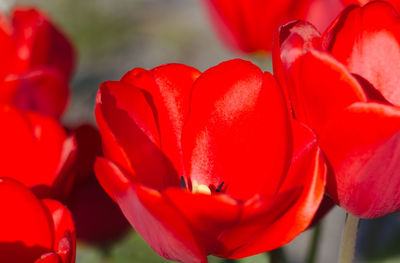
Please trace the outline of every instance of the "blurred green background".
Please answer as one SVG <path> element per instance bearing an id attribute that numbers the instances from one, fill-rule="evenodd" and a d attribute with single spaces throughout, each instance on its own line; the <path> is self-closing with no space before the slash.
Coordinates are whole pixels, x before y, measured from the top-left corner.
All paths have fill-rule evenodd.
<path id="1" fill-rule="evenodd" d="M 188 64 L 203 70 L 222 61 L 236 56 L 228 52 L 215 37 L 203 11 L 198 2 L 191 0 L 121 0 L 116 1 L 106 0 L 92 0 L 88 1 L 70 0 L 33 0 L 17 1 L 1 0 L 9 3 L 7 5 L 3 4 L 5 8 L 15 3 L 24 3 L 39 6 L 49 14 L 54 22 L 60 26 L 75 43 L 79 56 L 79 62 L 73 84 L 73 98 L 65 122 L 73 122 L 84 120 L 93 120 L 94 95 L 100 83 L 106 80 L 119 80 L 124 73 L 135 67 L 152 68 L 161 64 L 176 62 Z"/>
<path id="2" fill-rule="evenodd" d="M 250 58 L 233 52 L 224 46 L 215 35 L 210 22 L 200 0 L 18 0 L 0 0 L 0 8 L 6 11 L 15 4 L 26 4 L 38 6 L 48 13 L 52 21 L 60 27 L 75 44 L 78 54 L 78 64 L 72 86 L 72 98 L 64 122 L 71 125 L 83 122 L 94 122 L 93 110 L 97 88 L 104 80 L 117 80 L 126 72 L 134 67 L 152 68 L 161 64 L 174 62 L 183 63 L 204 70 L 225 60 L 238 57 L 251 60 L 266 70 L 271 70 L 271 58 Z M 400 262 L 400 215 L 394 215 L 371 221 L 362 221 L 357 251 L 357 262 Z M 168 262 L 157 255 L 151 249 L 138 235 L 132 231 L 124 237 L 109 246 L 94 246 L 82 243 L 78 243 L 77 263 L 145 263 Z M 322 222 L 323 226 L 321 233 L 316 262 L 328 263 L 337 261 L 341 233 L 344 221 L 344 212 L 336 207 Z M 289 262 L 299 263 L 304 262 L 309 249 L 313 230 L 307 231 L 284 248 L 287 254 Z M 236 262 L 261 263 L 269 262 L 266 253 L 248 258 Z M 210 263 L 223 262 L 220 258 L 210 257 Z"/>

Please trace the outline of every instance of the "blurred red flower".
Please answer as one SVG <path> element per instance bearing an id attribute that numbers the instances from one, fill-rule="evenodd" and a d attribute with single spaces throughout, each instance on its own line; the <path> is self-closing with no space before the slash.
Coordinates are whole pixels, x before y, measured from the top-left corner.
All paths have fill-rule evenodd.
<path id="1" fill-rule="evenodd" d="M 0 104 L 0 122 L 2 126 L 0 130 L 0 161 L 1 173 L 3 177 L 9 177 L 19 181 L 32 190 L 40 197 L 59 196 L 63 195 L 69 191 L 67 186 L 70 179 L 68 172 L 71 166 L 76 149 L 75 140 L 71 137 L 67 136 L 62 126 L 55 119 L 31 112 L 22 112 L 10 105 Z"/>
<path id="2" fill-rule="evenodd" d="M 309 21 L 316 25 L 320 30 L 324 30 L 343 8 L 343 3 L 339 0 L 283 0 L 279 1 L 271 0 L 238 0 L 234 1 L 228 0 L 204 0 L 210 12 L 215 25 L 220 34 L 229 45 L 246 53 L 263 51 L 267 52 L 271 51 L 273 35 L 276 28 L 281 25 L 295 19 L 304 19 Z"/>
<path id="3" fill-rule="evenodd" d="M 94 173 L 94 164 L 96 157 L 102 156 L 101 142 L 101 138 L 97 129 L 88 124 L 84 124 L 70 131 L 75 138 L 77 143 L 77 150 L 76 159 L 69 175 L 72 182 L 70 191 L 64 201 L 73 214 L 76 228 L 77 238 L 84 241 L 93 243 L 104 244 L 112 241 L 120 237 L 130 229 L 129 224 L 123 215 L 117 204 L 107 195 L 99 184 Z"/>
<path id="4" fill-rule="evenodd" d="M 67 105 L 69 95 L 68 82 L 73 72 L 75 65 L 75 52 L 73 46 L 59 30 L 49 21 L 45 15 L 36 9 L 24 7 L 17 7 L 13 12 L 11 22 L 0 16 L 0 54 L 2 61 L 0 68 L 0 102 L 5 103 L 11 103 L 17 106 L 21 109 L 34 110 L 46 115 L 49 115 L 57 118 L 61 116 Z"/>
<path id="5" fill-rule="evenodd" d="M 118 204 L 132 225 L 157 253 L 166 258 L 183 262 L 206 262 L 209 254 L 230 258 L 240 258 L 277 248 L 287 243 L 307 228 L 313 218 L 323 196 L 326 168 L 313 134 L 308 128 L 290 119 L 283 96 L 274 78 L 249 62 L 238 60 L 232 60 L 218 65 L 202 73 L 195 69 L 181 64 L 170 64 L 147 70 L 138 68 L 129 72 L 119 81 L 104 82 L 99 89 L 95 114 L 102 138 L 105 157 L 97 160 L 95 167 L 96 174 L 102 186 Z"/>
<path id="6" fill-rule="evenodd" d="M 0 209 L 2 212 L 0 219 L 0 257 L 2 262 L 24 263 L 28 262 L 43 263 L 71 263 L 75 262 L 75 233 L 73 221 L 70 213 L 67 208 L 57 201 L 49 199 L 44 199 L 40 200 L 27 188 L 18 182 L 8 178 L 0 178 Z M 3 172 L 2 175 L 8 175 Z"/>
<path id="7" fill-rule="evenodd" d="M 400 161 L 400 108 L 400 68 L 397 64 L 400 60 L 400 20 L 393 7 L 388 3 L 381 1 L 368 4 L 363 7 L 351 6 L 345 9 L 325 33 L 321 36 L 310 23 L 298 21 L 281 27 L 274 49 L 274 72 L 290 99 L 294 116 L 311 127 L 317 134 L 319 143 L 332 169 L 332 173 L 328 173 L 327 192 L 333 200 L 351 214 L 364 218 L 372 218 L 382 216 L 400 209 Z"/>
<path id="8" fill-rule="evenodd" d="M 356 4 L 361 5 L 361 6 L 366 4 L 370 2 L 376 1 L 378 0 L 342 0 L 342 1 L 345 5 Z M 400 10 L 400 0 L 384 0 L 389 3 L 390 3 L 398 10 Z"/>

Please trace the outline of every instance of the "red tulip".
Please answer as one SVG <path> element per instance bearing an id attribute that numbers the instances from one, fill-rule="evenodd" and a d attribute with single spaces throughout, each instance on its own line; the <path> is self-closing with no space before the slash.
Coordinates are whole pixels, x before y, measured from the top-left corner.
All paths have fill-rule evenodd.
<path id="1" fill-rule="evenodd" d="M 26 186 L 31 188 L 35 193 L 42 197 L 52 196 L 54 194 L 61 194 L 68 191 L 65 186 L 68 180 L 67 172 L 71 164 L 75 150 L 75 143 L 73 137 L 67 137 L 62 126 L 54 119 L 30 112 L 23 113 L 15 108 L 9 105 L 0 104 L 0 121 L 2 129 L 0 129 L 0 160 L 1 174 L 19 181 Z"/>
<path id="2" fill-rule="evenodd" d="M 70 213 L 67 208 L 57 201 L 49 199 L 44 199 L 40 200 L 27 188 L 18 182 L 4 177 L 0 179 L 0 209 L 2 212 L 0 219 L 0 257 L 2 262 L 24 263 L 28 262 L 43 263 L 71 263 L 75 262 L 75 235 L 73 221 Z M 4 173 L 1 175 L 8 175 Z"/>
<path id="3" fill-rule="evenodd" d="M 157 67 L 151 70 L 135 69 L 129 72 L 119 81 L 110 81 L 102 84 L 97 97 L 96 118 L 102 135 L 105 158 L 99 158 L 95 165 L 95 172 L 102 186 L 118 204 L 132 225 L 157 253 L 166 258 L 183 262 L 206 262 L 209 254 L 229 258 L 240 258 L 277 248 L 287 243 L 308 227 L 324 194 L 325 166 L 314 136 L 309 129 L 295 121 L 291 122 L 283 96 L 271 74 L 265 73 L 248 61 L 232 60 L 218 65 L 202 73 L 195 69 L 184 65 L 172 64 Z"/>
<path id="4" fill-rule="evenodd" d="M 356 4 L 360 5 L 364 5 L 370 2 L 377 1 L 375 0 L 342 0 L 342 1 L 345 5 Z M 398 0 L 385 0 L 385 1 L 390 3 L 398 10 L 400 10 L 400 1 Z"/>
<path id="5" fill-rule="evenodd" d="M 238 0 L 234 1 L 228 0 L 204 0 L 208 6 L 213 19 L 219 32 L 223 37 L 226 42 L 234 48 L 244 52 L 271 51 L 273 35 L 276 27 L 289 21 L 296 19 L 305 19 L 317 25 L 319 29 L 323 30 L 328 26 L 330 21 L 342 10 L 343 6 L 340 0 L 283 0 L 279 1 L 271 0 Z"/>
<path id="6" fill-rule="evenodd" d="M 75 64 L 75 53 L 72 45 L 60 31 L 48 20 L 44 14 L 35 9 L 23 7 L 19 7 L 14 10 L 11 22 L 0 16 L 0 55 L 2 58 L 2 65 L 0 68 L 0 102 L 5 103 L 11 103 L 25 110 L 34 110 L 57 118 L 61 116 L 65 109 L 67 104 L 69 95 L 68 82 L 73 72 Z"/>
<path id="7" fill-rule="evenodd" d="M 305 22 L 293 22 L 281 28 L 274 49 L 274 72 L 290 98 L 294 114 L 297 119 L 305 123 L 316 131 L 320 145 L 332 169 L 332 173 L 328 174 L 327 191 L 331 198 L 348 212 L 358 217 L 371 218 L 382 216 L 400 209 L 400 161 L 400 136 L 400 69 L 398 65 L 400 58 L 400 19 L 390 4 L 383 2 L 373 2 L 362 7 L 350 6 L 342 13 L 322 36 L 317 31 L 313 26 Z"/>
<path id="8" fill-rule="evenodd" d="M 99 184 L 94 173 L 94 166 L 95 158 L 102 155 L 101 144 L 101 138 L 97 129 L 90 125 L 84 124 L 75 129 L 70 132 L 75 136 L 77 143 L 77 152 L 76 159 L 69 175 L 73 180 L 71 191 L 65 201 L 73 215 L 78 239 L 88 242 L 95 243 L 104 243 L 115 240 L 123 235 L 129 228 L 129 224 L 121 212 L 117 204 L 107 195 Z"/>

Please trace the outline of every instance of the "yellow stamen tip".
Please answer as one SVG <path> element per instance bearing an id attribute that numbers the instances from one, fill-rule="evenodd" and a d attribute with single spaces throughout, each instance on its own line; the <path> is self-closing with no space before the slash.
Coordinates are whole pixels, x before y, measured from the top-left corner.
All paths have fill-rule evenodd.
<path id="1" fill-rule="evenodd" d="M 197 191 L 199 193 L 211 195 L 211 191 L 208 186 L 204 185 L 202 185 L 202 184 L 198 186 Z"/>
<path id="2" fill-rule="evenodd" d="M 197 184 L 199 183 L 195 180 L 193 180 L 192 185 L 192 193 L 198 193 L 211 195 L 211 191 L 209 187 L 205 185 L 201 184 Z"/>

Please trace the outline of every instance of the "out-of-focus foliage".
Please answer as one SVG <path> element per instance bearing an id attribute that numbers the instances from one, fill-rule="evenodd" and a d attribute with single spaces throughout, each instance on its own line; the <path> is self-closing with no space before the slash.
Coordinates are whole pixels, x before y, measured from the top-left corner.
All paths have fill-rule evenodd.
<path id="1" fill-rule="evenodd" d="M 161 257 L 156 254 L 138 234 L 132 232 L 118 243 L 106 249 L 102 248 L 97 248 L 82 244 L 78 246 L 77 263 L 156 263 L 171 262 Z M 254 256 L 245 259 L 241 259 L 236 262 L 240 263 L 269 263 L 268 255 L 264 254 Z M 209 256 L 209 263 L 223 263 L 225 259 Z"/>
<path id="2" fill-rule="evenodd" d="M 400 213 L 394 213 L 394 214 L 384 217 L 371 220 L 362 220 L 360 226 L 360 233 L 358 237 L 358 257 L 360 258 L 360 262 L 373 263 L 391 263 L 400 262 Z"/>

